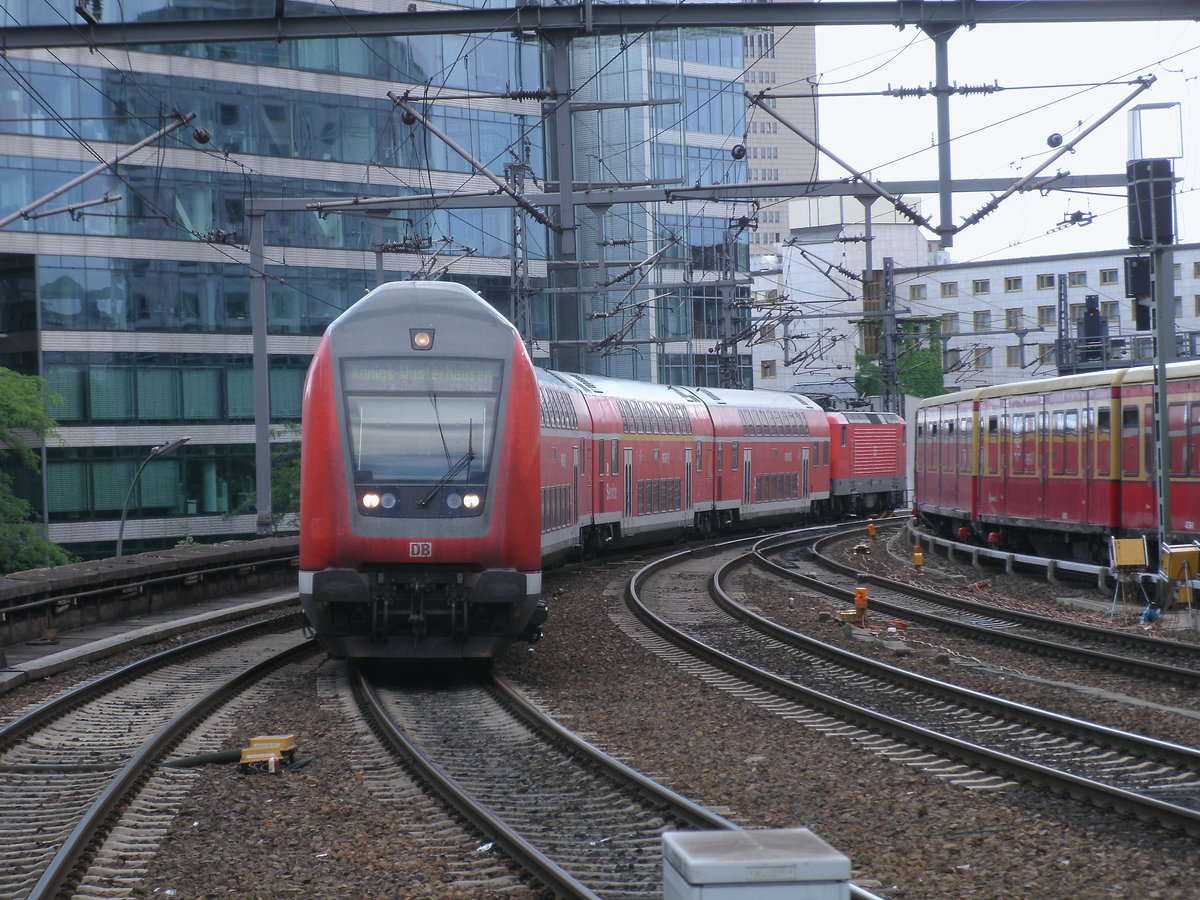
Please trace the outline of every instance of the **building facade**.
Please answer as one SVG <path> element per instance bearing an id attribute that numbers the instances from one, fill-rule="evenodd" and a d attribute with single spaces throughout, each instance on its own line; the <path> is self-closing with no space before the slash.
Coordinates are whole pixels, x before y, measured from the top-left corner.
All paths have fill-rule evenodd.
<path id="1" fill-rule="evenodd" d="M 552 176 L 543 104 L 530 96 L 545 86 L 554 60 L 537 36 L 504 34 L 188 44 L 107 51 L 44 49 L 0 56 L 0 215 L 21 211 L 0 235 L 0 365 L 43 377 L 58 397 L 59 439 L 42 448 L 42 471 L 6 470 L 45 522 L 51 540 L 84 557 L 109 555 L 122 534 L 125 552 L 256 533 L 255 412 L 248 207 L 279 198 L 321 201 L 489 192 L 493 186 L 453 145 L 524 190 L 539 190 Z M 577 251 L 564 261 L 549 229 L 527 218 L 517 229 L 510 209 L 420 200 L 387 207 L 273 212 L 263 216 L 271 429 L 277 447 L 293 442 L 306 366 L 326 325 L 381 280 L 450 277 L 478 290 L 507 315 L 525 309 L 523 324 L 539 364 L 638 378 L 717 384 L 714 353 L 731 270 L 747 268 L 749 234 L 731 226 L 747 207 L 715 201 L 576 207 Z M 729 151 L 745 132 L 745 46 L 740 32 L 664 30 L 636 37 L 582 37 L 570 46 L 572 177 L 578 191 L 590 182 L 624 185 L 745 183 L 747 163 Z M 136 1 L 93 11 L 107 22 L 264 15 L 262 3 Z M 6 7 L 8 25 L 56 25 L 79 20 L 74 0 L 18 0 Z M 449 142 L 404 116 L 388 92 L 409 97 Z M 358 0 L 339 10 L 393 13 L 395 4 Z M 296 14 L 338 14 L 327 6 L 288 4 Z M 520 308 L 512 285 L 520 272 L 527 306 Z M 185 439 L 178 449 L 150 460 L 153 450 Z"/>
<path id="2" fill-rule="evenodd" d="M 870 268 L 880 280 L 885 259 L 891 259 L 897 321 L 912 341 L 939 348 L 947 391 L 1038 378 L 1103 366 L 1150 364 L 1154 359 L 1153 305 L 1142 286 L 1128 284 L 1126 258 L 1147 259 L 1146 252 L 1120 248 L 1076 254 L 953 263 L 917 226 L 875 203 L 869 230 L 861 202 L 851 199 L 794 202 L 792 239 L 782 246 L 775 274 L 756 278 L 754 358 L 758 387 L 817 393 L 825 389 L 842 399 L 858 397 L 852 386 L 862 357 L 875 358 L 881 349 L 864 330 L 864 275 Z M 1173 309 L 1178 358 L 1200 357 L 1200 243 L 1172 247 Z"/>

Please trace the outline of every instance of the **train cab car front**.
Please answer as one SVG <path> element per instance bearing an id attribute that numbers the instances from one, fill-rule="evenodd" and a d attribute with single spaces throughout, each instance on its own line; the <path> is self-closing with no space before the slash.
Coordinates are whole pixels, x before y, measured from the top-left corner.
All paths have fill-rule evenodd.
<path id="1" fill-rule="evenodd" d="M 533 366 L 516 330 L 478 295 L 459 284 L 410 282 L 381 285 L 332 323 L 316 355 L 306 384 L 301 457 L 301 602 L 319 639 L 333 656 L 373 658 L 474 658 L 494 656 L 516 640 L 537 636 L 545 617 L 541 602 L 540 516 L 526 504 L 538 491 L 538 404 Z"/>

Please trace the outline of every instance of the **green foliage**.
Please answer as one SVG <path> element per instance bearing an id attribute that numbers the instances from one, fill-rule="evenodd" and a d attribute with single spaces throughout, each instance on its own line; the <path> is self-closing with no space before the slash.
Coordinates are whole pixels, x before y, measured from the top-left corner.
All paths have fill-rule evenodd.
<path id="1" fill-rule="evenodd" d="M 300 427 L 298 423 L 286 423 L 274 429 L 273 436 L 278 442 L 272 444 L 271 457 L 272 526 L 275 534 L 298 531 L 299 525 L 300 463 Z M 229 518 L 244 514 L 257 507 L 257 494 L 253 491 L 241 505 L 225 515 Z M 278 441 L 285 437 L 292 440 Z"/>
<path id="2" fill-rule="evenodd" d="M 47 411 L 47 405 L 61 402 L 61 398 L 46 391 L 44 381 L 38 377 L 21 375 L 9 369 L 0 367 L 0 454 L 13 454 L 21 465 L 36 471 L 40 468 L 38 454 L 25 436 L 30 433 L 40 442 L 57 436 L 56 423 Z M 0 473 L 0 573 L 6 574 L 23 570 L 61 565 L 74 561 L 74 557 L 62 548 L 49 541 L 33 507 L 25 500 L 14 495 L 12 477 Z"/>
<path id="3" fill-rule="evenodd" d="M 298 423 L 290 423 L 277 429 L 276 436 L 286 436 L 295 439 L 274 444 L 272 448 L 272 501 L 275 532 L 298 530 L 300 487 L 300 429 Z"/>
<path id="4" fill-rule="evenodd" d="M 66 564 L 74 561 L 74 557 L 62 548 L 45 538 L 43 525 L 36 521 L 35 512 L 29 503 L 13 494 L 11 478 L 0 473 L 0 570 L 2 574 Z"/>
<path id="5" fill-rule="evenodd" d="M 175 547 L 180 548 L 199 546 L 199 542 L 192 535 L 189 527 L 185 525 L 182 538 L 176 542 Z"/>
<path id="6" fill-rule="evenodd" d="M 44 380 L 38 377 L 22 375 L 6 368 L 0 367 L 0 449 L 9 450 L 16 454 L 22 464 L 35 470 L 39 469 L 39 459 L 36 452 L 19 432 L 31 432 L 40 442 L 57 436 L 56 422 L 47 411 L 47 405 L 63 402 L 61 397 L 46 390 Z"/>
<path id="7" fill-rule="evenodd" d="M 900 333 L 897 342 L 897 365 L 901 394 L 922 398 L 936 396 L 945 393 L 941 340 L 921 333 L 921 327 L 930 320 L 901 320 Z M 855 386 L 860 396 L 877 396 L 882 394 L 882 368 L 879 357 L 858 353 L 856 357 Z"/>

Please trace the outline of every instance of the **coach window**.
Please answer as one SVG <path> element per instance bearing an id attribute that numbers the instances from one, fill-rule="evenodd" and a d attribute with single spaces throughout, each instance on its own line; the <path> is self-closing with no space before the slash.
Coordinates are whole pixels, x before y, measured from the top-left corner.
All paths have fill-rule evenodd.
<path id="1" fill-rule="evenodd" d="M 717 442 L 716 447 L 716 470 L 719 472 L 723 471 L 724 446 L 724 442 Z"/>
<path id="2" fill-rule="evenodd" d="M 606 455 L 605 448 L 606 442 L 603 438 L 598 441 L 597 460 L 598 474 L 602 476 L 605 474 Z"/>
<path id="3" fill-rule="evenodd" d="M 1056 411 L 1052 415 L 1050 452 L 1051 456 L 1051 473 L 1059 475 L 1066 473 L 1066 450 L 1064 420 L 1065 414 L 1061 411 Z"/>
<path id="4" fill-rule="evenodd" d="M 1014 474 L 1021 474 L 1025 472 L 1024 463 L 1024 429 L 1025 417 L 1021 415 L 1015 415 L 1012 420 L 1012 428 L 1010 438 L 1010 452 L 1011 456 L 1010 471 Z"/>
<path id="5" fill-rule="evenodd" d="M 703 441 L 697 440 L 695 444 L 695 468 L 696 472 L 702 472 L 703 468 Z"/>
<path id="6" fill-rule="evenodd" d="M 1079 470 L 1079 415 L 1078 410 L 1070 410 L 1065 413 L 1064 420 L 1064 473 L 1069 474 L 1077 474 Z"/>
<path id="7" fill-rule="evenodd" d="M 610 472 L 615 475 L 619 472 L 619 442 L 614 439 L 611 443 Z"/>
<path id="8" fill-rule="evenodd" d="M 1200 402 L 1193 402 L 1190 407 L 1187 428 L 1187 434 L 1189 469 L 1188 475 L 1200 475 Z"/>
<path id="9" fill-rule="evenodd" d="M 731 471 L 737 471 L 739 466 L 739 442 L 733 441 L 731 444 Z"/>
<path id="10" fill-rule="evenodd" d="M 1186 475 L 1188 471 L 1188 443 L 1186 439 L 1187 411 L 1187 404 L 1183 402 L 1169 403 L 1168 410 L 1168 427 L 1170 458 L 1170 472 L 1174 475 Z"/>
<path id="11" fill-rule="evenodd" d="M 1143 408 L 1143 416 L 1142 420 L 1145 425 L 1143 432 L 1143 453 L 1144 465 L 1147 475 L 1153 477 L 1157 471 L 1157 455 L 1154 448 L 1154 430 L 1151 424 L 1154 420 L 1153 407 L 1147 403 Z"/>
<path id="12" fill-rule="evenodd" d="M 1111 444 L 1111 410 L 1107 407 L 1101 407 L 1096 410 L 1096 474 L 1100 476 L 1106 476 L 1110 474 Z"/>
<path id="13" fill-rule="evenodd" d="M 1122 414 L 1122 473 L 1126 476 L 1137 476 L 1141 473 L 1140 460 L 1140 418 L 1138 408 L 1133 405 L 1123 407 Z"/>
<path id="14" fill-rule="evenodd" d="M 989 416 L 988 421 L 987 460 L 988 470 L 988 474 L 997 474 L 999 471 L 999 459 L 998 455 L 999 441 L 999 421 L 997 416 Z"/>

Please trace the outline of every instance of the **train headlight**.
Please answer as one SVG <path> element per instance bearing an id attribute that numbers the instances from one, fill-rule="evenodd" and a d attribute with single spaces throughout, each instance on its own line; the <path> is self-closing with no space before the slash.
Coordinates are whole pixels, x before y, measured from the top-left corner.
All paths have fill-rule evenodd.
<path id="1" fill-rule="evenodd" d="M 479 507 L 481 500 L 480 495 L 473 493 L 467 493 L 462 498 L 462 502 L 465 508 L 474 510 Z"/>
<path id="2" fill-rule="evenodd" d="M 394 508 L 397 502 L 397 499 L 395 495 L 391 493 L 384 493 L 381 498 L 381 504 L 384 509 L 390 509 Z"/>
<path id="3" fill-rule="evenodd" d="M 462 505 L 463 499 L 458 493 L 451 493 L 446 496 L 445 502 L 448 507 L 453 510 L 457 509 Z"/>
<path id="4" fill-rule="evenodd" d="M 381 504 L 381 498 L 379 494 L 373 492 L 369 492 L 362 495 L 361 501 L 364 508 L 367 509 L 375 509 Z"/>
<path id="5" fill-rule="evenodd" d="M 410 341 L 412 349 L 422 351 L 432 349 L 434 341 L 434 329 L 410 329 Z"/>

